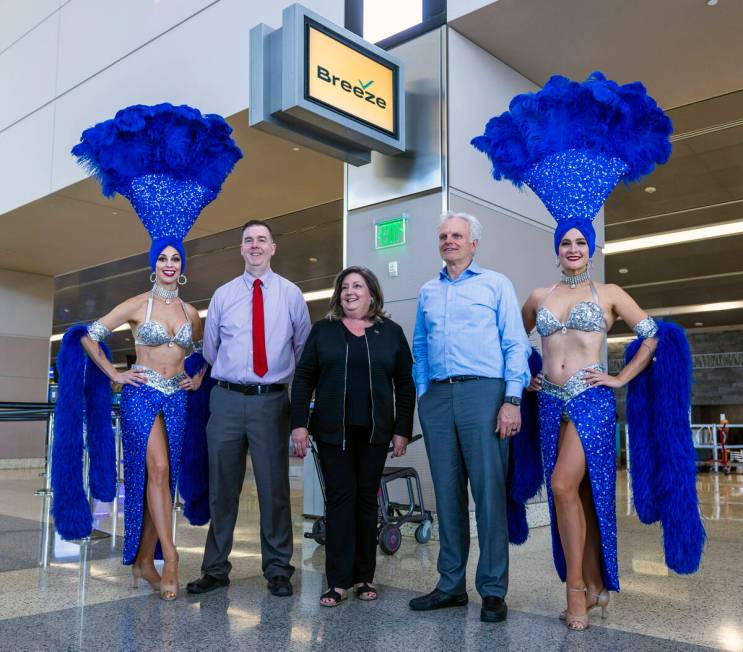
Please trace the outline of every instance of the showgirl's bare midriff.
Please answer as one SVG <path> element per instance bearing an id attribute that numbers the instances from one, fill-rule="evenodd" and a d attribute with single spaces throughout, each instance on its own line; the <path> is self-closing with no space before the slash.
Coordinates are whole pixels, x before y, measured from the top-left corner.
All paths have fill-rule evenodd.
<path id="1" fill-rule="evenodd" d="M 177 375 L 184 370 L 184 361 L 186 356 L 186 352 L 175 344 L 171 347 L 166 344 L 155 347 L 136 345 L 136 364 L 144 366 L 154 370 L 161 374 L 164 378 L 168 379 Z"/>
<path id="2" fill-rule="evenodd" d="M 597 362 L 601 361 L 604 336 L 602 332 L 591 332 L 591 333 L 568 329 L 565 333 L 558 331 L 547 337 L 542 337 L 543 373 L 547 380 L 559 385 L 563 384 L 577 371 Z"/>

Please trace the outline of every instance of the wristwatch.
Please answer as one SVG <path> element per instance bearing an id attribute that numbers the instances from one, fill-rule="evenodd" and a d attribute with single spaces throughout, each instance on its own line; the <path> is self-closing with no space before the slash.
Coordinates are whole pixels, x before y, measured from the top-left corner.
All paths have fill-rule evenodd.
<path id="1" fill-rule="evenodd" d="M 504 401 L 504 403 L 507 403 L 516 406 L 520 406 L 521 402 L 521 398 L 520 397 L 512 396 L 505 396 Z"/>

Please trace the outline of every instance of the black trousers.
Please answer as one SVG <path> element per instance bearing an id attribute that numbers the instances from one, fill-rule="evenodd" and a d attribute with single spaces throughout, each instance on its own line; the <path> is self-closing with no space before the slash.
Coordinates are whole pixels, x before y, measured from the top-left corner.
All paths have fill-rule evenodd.
<path id="1" fill-rule="evenodd" d="M 346 589 L 357 583 L 372 582 L 376 566 L 377 522 L 378 515 L 377 494 L 387 455 L 388 444 L 369 444 L 370 429 L 349 426 L 346 431 L 346 445 L 344 451 L 342 446 L 317 442 L 326 489 L 326 576 L 329 587 Z"/>

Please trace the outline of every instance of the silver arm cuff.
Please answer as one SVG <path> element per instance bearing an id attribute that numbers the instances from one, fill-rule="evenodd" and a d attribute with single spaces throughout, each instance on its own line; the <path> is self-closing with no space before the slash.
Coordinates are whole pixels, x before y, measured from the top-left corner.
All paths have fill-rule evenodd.
<path id="1" fill-rule="evenodd" d="M 99 321 L 93 321 L 88 328 L 88 335 L 92 341 L 100 342 L 107 338 L 111 333 L 109 329 Z"/>
<path id="2" fill-rule="evenodd" d="M 193 341 L 192 344 L 192 350 L 194 353 L 203 354 L 203 340 L 198 340 L 200 341 Z"/>
<path id="3" fill-rule="evenodd" d="M 633 329 L 636 335 L 641 338 L 645 339 L 654 337 L 658 331 L 658 326 L 655 320 L 651 317 L 647 317 L 635 325 Z"/>

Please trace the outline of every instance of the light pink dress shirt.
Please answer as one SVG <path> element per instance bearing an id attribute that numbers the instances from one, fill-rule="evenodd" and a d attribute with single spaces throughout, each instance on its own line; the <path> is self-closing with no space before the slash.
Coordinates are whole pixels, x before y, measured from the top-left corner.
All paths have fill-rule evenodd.
<path id="1" fill-rule="evenodd" d="M 261 278 L 264 303 L 264 318 L 268 372 L 260 378 L 253 370 L 252 332 L 253 277 L 246 272 L 217 289 L 210 303 L 205 325 L 203 344 L 203 355 L 212 366 L 211 375 L 214 379 L 243 384 L 260 384 L 289 383 L 299 360 L 311 327 L 308 308 L 299 288 L 288 280 L 268 269 Z"/>

